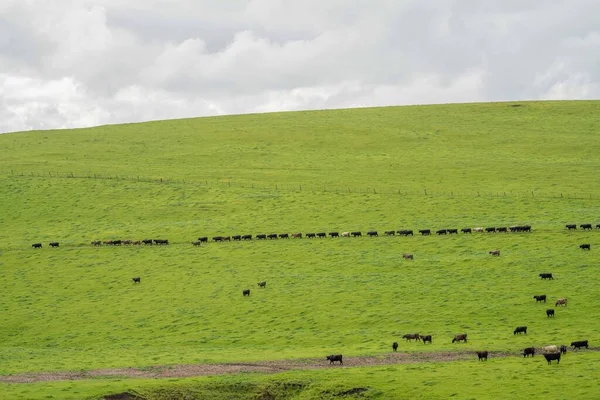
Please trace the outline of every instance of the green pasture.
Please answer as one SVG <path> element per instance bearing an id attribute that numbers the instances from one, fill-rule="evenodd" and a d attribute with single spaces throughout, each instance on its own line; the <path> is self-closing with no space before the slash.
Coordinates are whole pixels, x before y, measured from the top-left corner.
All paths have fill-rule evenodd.
<path id="1" fill-rule="evenodd" d="M 165 121 L 64 131 L 0 134 L 0 374 L 197 363 L 235 362 L 313 357 L 342 352 L 345 357 L 389 353 L 392 341 L 400 341 L 400 351 L 497 350 L 513 352 L 516 357 L 487 363 L 457 363 L 288 373 L 284 376 L 317 382 L 317 390 L 331 380 L 343 383 L 364 382 L 373 396 L 396 396 L 399 376 L 408 376 L 406 388 L 426 398 L 450 396 L 460 386 L 448 377 L 456 372 L 465 383 L 480 377 L 481 385 L 473 388 L 474 399 L 485 395 L 486 381 L 510 393 L 548 390 L 542 382 L 551 382 L 550 369 L 536 357 L 536 369 L 524 370 L 517 354 L 523 348 L 588 339 L 594 348 L 600 343 L 599 230 L 567 232 L 565 223 L 600 223 L 599 153 L 600 102 L 529 102 L 408 107 L 269 114 Z M 378 230 L 381 237 L 255 241 L 190 245 L 198 236 L 355 230 Z M 4 386 L 17 397 L 46 390 L 56 398 L 74 395 L 70 387 L 92 396 L 107 388 L 169 386 L 169 381 L 104 381 Z M 383 237 L 384 230 L 506 226 L 531 224 L 533 233 L 482 234 L 421 237 Z M 578 389 L 583 397 L 600 391 L 579 381 L 597 359 L 596 353 L 574 357 L 558 399 Z M 210 383 L 244 385 L 258 391 L 280 378 L 244 376 L 177 381 L 172 384 L 212 391 Z M 92 247 L 91 240 L 169 238 L 169 247 Z M 433 334 L 433 345 L 401 341 L 403 333 Z M 569 307 L 557 308 L 554 320 L 544 314 L 558 297 L 569 297 Z M 469 333 L 468 344 L 450 344 L 454 333 Z M 549 304 L 536 304 L 532 295 L 548 294 Z M 528 325 L 528 335 L 512 335 L 517 325 Z M 522 389 L 527 376 L 541 379 L 531 388 Z M 553 272 L 554 281 L 539 280 L 540 272 Z M 401 259 L 406 251 L 415 255 L 413 262 Z M 591 252 L 579 250 L 581 243 L 591 243 Z M 489 256 L 491 249 L 501 249 L 501 257 Z M 60 248 L 48 248 L 49 241 L 60 241 Z M 249 299 L 240 292 L 248 287 L 253 291 Z M 43 249 L 30 248 L 34 242 L 43 242 Z M 133 276 L 141 276 L 141 285 L 132 284 Z M 310 387 L 298 398 L 310 398 Z M 457 398 L 469 398 L 463 388 Z M 266 279 L 265 290 L 256 286 Z"/>

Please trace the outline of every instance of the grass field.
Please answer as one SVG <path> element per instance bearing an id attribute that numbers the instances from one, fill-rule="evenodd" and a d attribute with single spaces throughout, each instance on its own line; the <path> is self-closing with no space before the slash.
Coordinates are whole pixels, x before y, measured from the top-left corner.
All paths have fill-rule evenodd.
<path id="1" fill-rule="evenodd" d="M 335 387 L 369 387 L 364 396 L 427 398 L 484 398 L 493 393 L 525 398 L 546 391 L 556 372 L 538 358 L 535 363 L 517 358 L 521 348 L 589 339 L 592 346 L 600 342 L 599 260 L 594 254 L 600 243 L 600 230 L 567 232 L 565 223 L 600 223 L 599 148 L 600 102 L 529 102 L 410 107 L 271 114 L 168 121 L 67 131 L 33 132 L 0 135 L 0 288 L 0 376 L 39 371 L 67 371 L 117 367 L 291 359 L 343 353 L 345 358 L 387 353 L 396 339 L 401 351 L 490 350 L 514 352 L 515 358 L 492 360 L 485 366 L 476 361 L 286 373 L 282 375 L 200 378 L 177 381 L 106 380 L 4 385 L 8 398 L 75 398 L 134 388 L 151 399 L 163 390 L 205 391 L 207 397 L 251 396 L 286 379 L 309 383 L 299 389 L 276 389 L 288 398 L 322 397 Z M 331 231 L 455 228 L 531 224 L 533 233 L 288 240 L 217 243 L 194 247 L 190 243 L 200 236 Z M 595 353 L 567 357 L 559 366 L 563 378 L 556 398 L 598 398 L 600 389 L 580 379 L 592 377 L 600 357 Z M 163 247 L 92 247 L 91 240 L 168 238 L 171 244 Z M 403 333 L 433 334 L 433 345 L 399 341 Z M 557 297 L 569 297 L 569 306 L 557 309 L 555 319 L 546 318 L 545 311 Z M 454 333 L 469 334 L 469 344 L 450 344 Z M 548 294 L 549 304 L 535 304 L 533 294 Z M 528 325 L 528 335 L 513 336 L 514 327 Z M 553 272 L 555 281 L 540 281 L 540 272 Z M 401 260 L 404 252 L 414 253 L 415 261 Z M 590 252 L 579 250 L 580 243 L 591 243 Z M 49 241 L 60 241 L 61 248 L 48 248 Z M 501 257 L 490 257 L 491 249 L 501 249 Z M 259 289 L 255 283 L 266 279 L 267 289 Z M 132 276 L 143 277 L 140 285 L 131 283 Z M 31 249 L 33 242 L 43 242 L 43 249 Z M 249 298 L 240 294 L 247 287 L 253 291 Z M 522 387 L 535 378 L 535 386 Z M 467 391 L 465 384 L 479 382 Z"/>

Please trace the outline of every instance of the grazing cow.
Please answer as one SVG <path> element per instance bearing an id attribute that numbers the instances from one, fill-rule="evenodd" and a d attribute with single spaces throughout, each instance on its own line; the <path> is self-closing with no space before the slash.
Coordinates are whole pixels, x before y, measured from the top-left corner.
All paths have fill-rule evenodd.
<path id="1" fill-rule="evenodd" d="M 452 343 L 463 341 L 466 343 L 467 341 L 467 334 L 458 334 L 453 338 Z"/>
<path id="2" fill-rule="evenodd" d="M 192 246 L 200 246 L 201 244 L 201 242 L 199 241 L 195 241 L 191 243 L 194 245 Z"/>
<path id="3" fill-rule="evenodd" d="M 591 230 L 592 228 L 592 224 L 581 224 L 580 227 L 585 230 Z"/>
<path id="4" fill-rule="evenodd" d="M 478 233 L 482 233 L 484 232 L 484 228 L 482 227 L 476 227 L 472 229 L 472 231 Z"/>
<path id="5" fill-rule="evenodd" d="M 398 233 L 400 236 L 413 236 L 413 230 L 402 230 L 398 231 Z"/>
<path id="6" fill-rule="evenodd" d="M 561 358 L 561 354 L 559 353 L 547 353 L 549 354 L 544 354 L 544 356 L 548 363 L 548 365 L 551 365 L 551 361 L 556 360 L 558 365 L 558 362 L 559 364 Z"/>
<path id="7" fill-rule="evenodd" d="M 535 353 L 535 348 L 533 347 L 528 347 L 523 350 L 523 356 L 524 358 L 530 355 L 532 356 L 530 357 L 534 357 Z"/>
<path id="8" fill-rule="evenodd" d="M 145 245 L 151 245 L 153 244 L 153 240 L 151 239 L 146 239 L 142 240 L 142 243 Z"/>
<path id="9" fill-rule="evenodd" d="M 522 333 L 527 334 L 527 327 L 525 326 L 518 326 L 520 327 L 516 327 L 513 333 L 514 335 Z"/>
<path id="10" fill-rule="evenodd" d="M 396 352 L 398 348 L 398 344 L 397 342 L 393 342 L 392 347 L 394 352 Z"/>
<path id="11" fill-rule="evenodd" d="M 376 231 L 368 231 L 367 234 L 369 237 L 378 236 L 378 232 Z"/>
<path id="12" fill-rule="evenodd" d="M 566 227 L 569 230 L 576 230 L 577 228 L 576 224 L 567 224 Z"/>
<path id="13" fill-rule="evenodd" d="M 101 245 L 101 241 L 97 240 L 96 241 L 92 241 L 91 244 L 95 246 L 99 246 Z"/>
<path id="14" fill-rule="evenodd" d="M 591 247 L 590 244 L 581 244 L 579 247 L 580 249 L 585 250 L 590 250 Z"/>
<path id="15" fill-rule="evenodd" d="M 319 238 L 325 238 L 327 236 L 325 232 L 319 232 L 315 234 L 317 235 L 316 236 Z"/>
<path id="16" fill-rule="evenodd" d="M 359 231 L 353 231 L 355 232 L 351 232 L 352 237 L 358 237 L 362 236 L 361 232 Z"/>
<path id="17" fill-rule="evenodd" d="M 234 235 L 230 237 L 235 241 L 240 241 L 242 240 L 242 236 L 240 235 Z"/>
<path id="18" fill-rule="evenodd" d="M 35 248 L 42 248 L 42 243 L 35 243 L 30 247 Z"/>
<path id="19" fill-rule="evenodd" d="M 330 364 L 332 364 L 337 361 L 342 365 L 343 365 L 342 356 L 343 355 L 340 354 L 336 355 L 330 355 L 325 358 L 330 361 Z"/>
<path id="20" fill-rule="evenodd" d="M 539 275 L 541 279 L 545 279 L 552 280 L 554 279 L 552 275 L 552 273 L 540 273 Z"/>
<path id="21" fill-rule="evenodd" d="M 458 234 L 458 229 L 447 229 L 448 234 Z"/>
<path id="22" fill-rule="evenodd" d="M 135 277 L 133 278 L 132 279 L 134 284 L 137 283 L 141 283 L 141 278 L 139 277 Z"/>
<path id="23" fill-rule="evenodd" d="M 488 355 L 488 351 L 484 351 L 482 352 L 477 352 L 478 357 L 478 361 L 487 361 Z"/>
<path id="24" fill-rule="evenodd" d="M 298 232 L 297 233 L 293 233 L 292 236 L 292 238 L 300 238 L 301 240 L 302 236 L 302 233 Z"/>
<path id="25" fill-rule="evenodd" d="M 332 238 L 337 237 L 339 237 L 339 233 L 337 232 L 329 232 L 329 236 Z"/>
<path id="26" fill-rule="evenodd" d="M 316 237 L 316 234 L 314 233 L 307 233 L 306 236 L 308 238 L 312 238 Z"/>
<path id="27" fill-rule="evenodd" d="M 408 260 L 412 260 L 414 259 L 413 254 L 405 253 L 404 255 L 403 253 L 403 258 Z"/>
<path id="28" fill-rule="evenodd" d="M 425 229 L 423 230 L 419 230 L 420 233 L 425 236 L 431 234 L 431 230 L 429 229 Z"/>
<path id="29" fill-rule="evenodd" d="M 385 231 L 384 234 L 387 236 L 394 236 L 396 232 L 393 230 L 389 231 Z"/>
<path id="30" fill-rule="evenodd" d="M 417 333 L 413 334 L 404 334 L 402 338 L 406 339 L 408 341 L 412 341 L 413 339 L 418 341 L 419 339 L 420 341 L 420 335 Z"/>
<path id="31" fill-rule="evenodd" d="M 462 228 L 461 231 L 463 234 L 472 233 L 472 229 L 470 228 Z"/>
<path id="32" fill-rule="evenodd" d="M 49 245 L 51 247 L 59 247 L 59 242 L 50 242 Z"/>
<path id="33" fill-rule="evenodd" d="M 425 344 L 426 342 L 430 342 L 428 343 L 432 344 L 432 335 L 421 335 L 420 338 L 423 342 Z"/>
<path id="34" fill-rule="evenodd" d="M 279 236 L 279 238 L 285 239 L 289 239 L 289 234 L 287 233 L 283 233 L 285 234 L 281 234 L 277 235 Z"/>
<path id="35" fill-rule="evenodd" d="M 549 346 L 544 346 L 542 349 L 544 353 L 550 354 L 554 354 L 559 352 L 559 350 L 557 346 L 555 345 L 547 345 Z"/>
<path id="36" fill-rule="evenodd" d="M 168 245 L 169 243 L 170 242 L 166 239 L 155 239 L 154 242 L 155 244 L 160 245 Z"/>
<path id="37" fill-rule="evenodd" d="M 555 313 L 555 310 L 553 309 L 547 309 L 546 311 L 547 317 L 554 317 Z"/>
<path id="38" fill-rule="evenodd" d="M 447 234 L 447 230 L 445 229 L 439 229 L 441 230 L 437 230 L 436 233 L 438 235 L 445 235 Z"/>
<path id="39" fill-rule="evenodd" d="M 270 240 L 276 239 L 278 238 L 277 234 L 276 234 L 272 233 L 274 234 L 269 234 L 267 235 L 267 239 L 272 239 Z"/>
<path id="40" fill-rule="evenodd" d="M 501 232 L 505 233 L 509 231 L 508 230 L 507 227 L 498 227 L 496 230 L 496 232 Z"/>
<path id="41" fill-rule="evenodd" d="M 242 235 L 242 240 L 252 240 L 252 235 L 250 234 L 244 234 L 246 235 Z"/>
<path id="42" fill-rule="evenodd" d="M 543 295 L 535 295 L 532 297 L 536 300 L 536 304 L 538 302 L 544 301 L 542 302 L 546 303 L 547 297 L 545 294 Z"/>
<path id="43" fill-rule="evenodd" d="M 486 229 L 485 227 L 485 232 L 490 233 L 494 233 L 496 231 L 495 227 L 487 227 Z"/>
<path id="44" fill-rule="evenodd" d="M 246 289 L 244 290 L 243 291 L 243 296 L 250 296 L 250 289 Z"/>
<path id="45" fill-rule="evenodd" d="M 568 302 L 568 299 L 566 298 L 560 298 L 555 302 L 555 306 L 562 305 L 566 307 Z"/>
<path id="46" fill-rule="evenodd" d="M 349 237 L 350 235 L 350 233 L 348 232 L 342 232 L 341 236 L 344 237 Z"/>
<path id="47" fill-rule="evenodd" d="M 573 347 L 575 351 L 576 350 L 580 349 L 582 347 L 589 348 L 588 341 L 589 340 L 584 340 L 582 341 L 576 341 L 571 343 L 571 347 Z"/>
<path id="48" fill-rule="evenodd" d="M 198 240 L 199 241 L 202 243 L 208 243 L 208 237 L 199 237 Z"/>
<path id="49" fill-rule="evenodd" d="M 559 350 L 561 354 L 566 354 L 567 352 L 567 346 L 565 345 L 561 345 L 560 348 L 560 350 Z"/>
<path id="50" fill-rule="evenodd" d="M 263 282 L 259 282 L 257 285 L 262 288 L 265 288 L 266 286 L 266 281 L 261 281 Z"/>
<path id="51" fill-rule="evenodd" d="M 266 234 L 260 234 L 256 235 L 256 238 L 259 240 L 264 240 L 268 237 L 267 236 Z"/>
<path id="52" fill-rule="evenodd" d="M 489 250 L 489 254 L 495 256 L 500 256 L 500 250 L 496 250 L 498 249 L 490 251 Z"/>

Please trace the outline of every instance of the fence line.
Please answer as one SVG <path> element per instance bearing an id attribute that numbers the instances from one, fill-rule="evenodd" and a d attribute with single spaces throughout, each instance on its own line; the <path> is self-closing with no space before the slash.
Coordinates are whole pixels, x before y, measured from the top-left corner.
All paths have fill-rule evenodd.
<path id="1" fill-rule="evenodd" d="M 493 191 L 474 190 L 470 191 L 433 191 L 428 189 L 416 190 L 395 189 L 387 188 L 382 189 L 374 188 L 341 187 L 323 186 L 313 186 L 301 184 L 287 184 L 275 183 L 271 184 L 257 183 L 249 183 L 228 181 L 199 179 L 179 179 L 159 177 L 130 176 L 124 175 L 81 174 L 53 172 L 44 173 L 34 172 L 23 172 L 11 170 L 9 175 L 21 177 L 39 177 L 85 179 L 97 179 L 139 182 L 192 185 L 210 187 L 239 187 L 247 189 L 300 192 L 304 191 L 311 192 L 319 192 L 343 194 L 347 193 L 354 194 L 365 194 L 434 197 L 510 197 L 588 199 L 600 199 L 600 194 L 559 192 L 546 192 L 527 190 Z"/>

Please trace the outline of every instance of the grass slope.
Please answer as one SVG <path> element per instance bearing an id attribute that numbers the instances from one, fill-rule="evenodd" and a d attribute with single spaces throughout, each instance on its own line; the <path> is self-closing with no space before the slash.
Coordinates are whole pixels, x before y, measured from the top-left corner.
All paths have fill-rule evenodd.
<path id="1" fill-rule="evenodd" d="M 0 373 L 166 364 L 314 357 L 341 351 L 346 356 L 383 353 L 405 333 L 417 331 L 434 335 L 433 346 L 401 342 L 401 351 L 464 349 L 517 350 L 527 346 L 587 339 L 600 343 L 600 301 L 595 294 L 600 280 L 596 250 L 600 232 L 565 232 L 564 223 L 600 223 L 598 196 L 598 102 L 509 103 L 368 109 L 221 117 L 102 127 L 83 130 L 0 134 L 0 199 L 0 287 L 4 288 L 0 303 Z M 534 233 L 437 237 L 333 239 L 209 244 L 196 249 L 189 243 L 199 236 L 320 231 L 411 229 L 475 226 L 502 226 L 528 223 L 534 227 Z M 99 238 L 168 238 L 173 245 L 160 248 L 94 248 L 88 243 Z M 558 310 L 554 321 L 545 317 L 545 305 L 534 303 L 533 294 L 570 298 L 568 308 Z M 450 343 L 453 333 L 469 332 L 470 343 L 458 346 Z M 80 176 L 118 176 L 132 179 L 57 178 L 56 173 Z M 528 325 L 529 335 L 516 337 L 511 334 L 516 325 Z M 537 278 L 539 272 L 553 272 L 558 279 L 548 282 Z M 414 252 L 414 262 L 400 260 L 402 252 Z M 566 195 L 542 197 L 527 195 L 531 191 Z M 164 178 L 163 182 L 136 180 L 136 176 Z M 579 243 L 592 243 L 591 252 L 579 251 Z M 488 256 L 489 249 L 502 249 L 499 259 Z M 46 248 L 48 241 L 61 241 L 59 249 Z M 30 244 L 42 240 L 44 249 L 32 250 Z M 241 289 L 252 288 L 251 298 L 242 298 Z M 131 276 L 142 276 L 142 284 L 133 286 Z M 255 283 L 267 279 L 267 289 L 259 290 Z M 377 188 L 375 192 L 348 189 Z M 402 189 L 404 195 L 385 194 Z M 585 192 L 579 199 L 568 195 Z"/>

